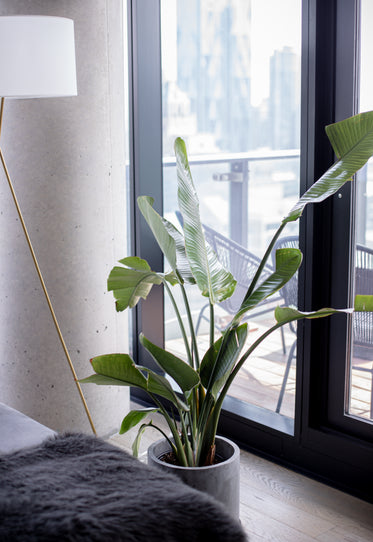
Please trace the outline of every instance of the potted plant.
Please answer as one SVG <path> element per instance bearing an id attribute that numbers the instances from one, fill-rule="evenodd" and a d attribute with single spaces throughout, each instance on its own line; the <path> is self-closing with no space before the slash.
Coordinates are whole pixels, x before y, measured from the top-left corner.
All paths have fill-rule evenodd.
<path id="1" fill-rule="evenodd" d="M 138 387 L 148 393 L 154 407 L 131 411 L 123 420 L 120 430 L 121 434 L 141 423 L 133 448 L 136 456 L 140 438 L 146 428 L 150 426 L 159 429 L 165 440 L 162 450 L 171 452 L 174 462 L 185 472 L 197 471 L 204 472 L 208 466 L 213 465 L 216 453 L 216 433 L 224 399 L 234 379 L 245 362 L 263 340 L 283 325 L 304 318 L 320 318 L 339 312 L 352 312 L 353 309 L 338 310 L 330 308 L 304 313 L 292 307 L 276 307 L 275 312 L 276 323 L 262 334 L 253 344 L 246 345 L 248 329 L 242 318 L 260 303 L 274 294 L 291 279 L 301 265 L 302 253 L 295 248 L 277 250 L 275 269 L 269 277 L 261 280 L 262 272 L 276 241 L 288 223 L 299 219 L 306 205 L 322 201 L 338 191 L 367 161 L 373 153 L 373 112 L 367 112 L 325 127 L 338 160 L 298 201 L 281 223 L 267 249 L 238 311 L 217 340 L 214 328 L 214 306 L 233 294 L 236 282 L 231 273 L 222 266 L 213 250 L 206 242 L 199 212 L 199 204 L 191 174 L 184 142 L 179 137 L 175 142 L 175 149 L 177 168 L 179 208 L 183 219 L 183 233 L 154 210 L 152 198 L 145 196 L 138 197 L 138 205 L 169 265 L 169 272 L 162 273 L 153 271 L 145 260 L 135 257 L 127 257 L 111 270 L 108 280 L 108 290 L 112 291 L 116 300 L 116 310 L 121 311 L 136 306 L 140 299 L 146 299 L 153 286 L 163 285 L 173 304 L 185 346 L 185 361 L 150 341 L 141 333 L 140 340 L 160 368 L 160 373 L 137 365 L 128 354 L 109 354 L 96 357 L 91 360 L 95 374 L 80 382 L 104 385 L 121 385 Z M 210 344 L 207 352 L 199 353 L 185 283 L 194 285 L 208 299 L 210 310 Z M 152 412 L 160 412 L 168 424 L 170 435 L 166 434 L 151 421 L 144 423 L 144 419 Z M 373 310 L 373 296 L 356 296 L 354 310 Z M 187 317 L 186 328 L 172 291 L 174 287 L 180 288 Z M 164 398 L 171 407 L 171 411 L 165 407 Z M 173 389 L 172 381 L 176 383 L 178 389 Z"/>

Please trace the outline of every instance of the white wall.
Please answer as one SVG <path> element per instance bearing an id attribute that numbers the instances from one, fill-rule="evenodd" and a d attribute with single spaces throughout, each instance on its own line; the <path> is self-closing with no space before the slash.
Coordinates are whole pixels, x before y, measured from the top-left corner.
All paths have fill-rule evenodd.
<path id="1" fill-rule="evenodd" d="M 112 295 L 106 292 L 107 276 L 115 261 L 126 255 L 125 149 L 122 2 L 118 0 L 43 1 L 9 0 L 0 2 L 0 15 L 29 14 L 65 16 L 74 19 L 75 26 L 78 96 L 58 99 L 6 100 L 1 144 L 23 213 L 60 326 L 79 378 L 92 374 L 89 361 L 92 356 L 113 351 L 127 351 L 127 315 L 116 315 Z M 58 431 L 71 430 L 90 432 L 90 427 L 60 344 L 17 217 L 4 174 L 0 170 L 0 400 Z M 127 388 L 109 388 L 86 384 L 82 388 L 99 435 L 105 435 L 116 430 L 128 409 L 129 397 Z"/>

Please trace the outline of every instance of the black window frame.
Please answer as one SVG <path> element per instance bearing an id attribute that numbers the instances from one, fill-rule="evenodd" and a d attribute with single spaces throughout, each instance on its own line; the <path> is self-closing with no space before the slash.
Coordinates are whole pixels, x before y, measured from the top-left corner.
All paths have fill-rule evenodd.
<path id="1" fill-rule="evenodd" d="M 341 341 L 341 337 L 347 337 L 348 321 L 343 315 L 327 319 L 301 322 L 298 326 L 296 415 L 294 425 L 279 415 L 273 417 L 268 411 L 230 399 L 226 401 L 219 431 L 239 443 L 242 447 L 315 477 L 372 502 L 373 465 L 371 460 L 373 449 L 373 425 L 343 416 L 346 354 L 347 341 Z M 333 152 L 325 133 L 325 125 L 354 114 L 357 101 L 356 75 L 358 54 L 357 42 L 360 0 L 302 0 L 302 55 L 301 194 L 334 162 Z M 136 197 L 141 194 L 153 196 L 157 210 L 162 214 L 162 106 L 160 28 L 160 0 L 128 0 L 130 109 L 130 186 L 132 253 L 147 259 L 155 270 L 162 270 L 163 260 L 137 210 Z M 300 247 L 304 255 L 304 262 L 299 277 L 299 308 L 307 310 L 328 306 L 346 306 L 349 301 L 349 262 L 346 256 L 346 246 L 350 252 L 353 241 L 350 227 L 354 198 L 354 184 L 349 182 L 339 194 L 320 205 L 307 209 L 300 222 Z M 138 342 L 138 332 L 142 330 L 149 339 L 162 345 L 164 341 L 163 321 L 158 317 L 163 311 L 163 291 L 155 288 L 149 299 L 133 311 L 133 352 L 137 363 L 153 365 Z M 132 394 L 135 400 L 146 401 L 147 397 L 136 390 Z"/>

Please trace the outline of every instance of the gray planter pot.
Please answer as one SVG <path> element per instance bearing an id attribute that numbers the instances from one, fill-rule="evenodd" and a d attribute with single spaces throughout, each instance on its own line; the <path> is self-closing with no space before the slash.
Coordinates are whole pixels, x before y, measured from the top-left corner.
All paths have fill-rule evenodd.
<path id="1" fill-rule="evenodd" d="M 240 454 L 238 446 L 227 438 L 216 436 L 216 453 L 223 461 L 213 465 L 205 467 L 182 467 L 166 463 L 160 459 L 164 454 L 170 451 L 170 447 L 166 439 L 162 439 L 152 444 L 148 450 L 148 464 L 175 474 L 191 487 L 207 493 L 223 504 L 225 509 L 235 518 L 239 517 L 239 496 Z"/>

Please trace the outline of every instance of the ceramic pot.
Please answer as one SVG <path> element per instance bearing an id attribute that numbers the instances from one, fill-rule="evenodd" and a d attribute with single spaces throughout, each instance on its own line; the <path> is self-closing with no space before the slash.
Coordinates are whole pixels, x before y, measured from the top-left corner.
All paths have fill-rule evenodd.
<path id="1" fill-rule="evenodd" d="M 237 445 L 225 437 L 217 436 L 215 441 L 216 443 L 216 454 L 221 460 L 220 462 L 210 466 L 202 467 L 183 467 L 167 463 L 161 460 L 162 456 L 170 451 L 170 446 L 166 439 L 162 439 L 152 444 L 148 450 L 148 464 L 175 474 L 191 487 L 207 493 L 223 504 L 224 508 L 235 518 L 239 518 L 239 486 L 240 464 L 240 452 Z"/>

